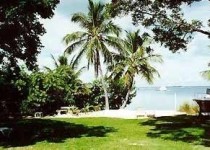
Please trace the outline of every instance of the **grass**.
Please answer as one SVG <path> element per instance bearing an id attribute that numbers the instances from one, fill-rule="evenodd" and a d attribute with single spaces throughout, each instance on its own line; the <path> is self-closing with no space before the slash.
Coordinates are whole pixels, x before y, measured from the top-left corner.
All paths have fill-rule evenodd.
<path id="1" fill-rule="evenodd" d="M 76 150 L 113 150 L 129 150 L 160 150 L 164 149 L 177 150 L 195 150 L 210 149 L 210 125 L 195 117 L 182 116 L 184 117 L 165 117 L 156 119 L 134 120 L 129 120 L 105 118 L 94 118 L 72 119 L 46 119 L 11 121 L 0 123 L 0 126 L 12 127 L 13 131 L 9 139 L 1 138 L 0 141 L 0 149 L 8 148 L 11 149 L 36 149 L 34 150 L 47 149 L 52 150 L 56 149 L 63 150 L 67 149 Z"/>

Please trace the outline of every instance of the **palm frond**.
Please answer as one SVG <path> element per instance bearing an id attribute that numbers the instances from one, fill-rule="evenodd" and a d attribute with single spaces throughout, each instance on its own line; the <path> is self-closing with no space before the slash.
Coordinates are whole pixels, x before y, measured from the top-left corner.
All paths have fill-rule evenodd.
<path id="1" fill-rule="evenodd" d="M 209 80 L 210 80 L 210 70 L 208 70 L 200 72 L 201 75 L 204 79 Z"/>
<path id="2" fill-rule="evenodd" d="M 48 72 L 52 71 L 52 69 L 46 66 L 42 67 Z"/>
<path id="3" fill-rule="evenodd" d="M 79 76 L 84 70 L 84 69 L 88 68 L 84 66 L 83 67 L 76 71 L 76 75 Z"/>
<path id="4" fill-rule="evenodd" d="M 66 54 L 72 54 L 76 49 L 78 47 L 84 44 L 86 40 L 87 39 L 82 39 L 84 40 L 80 40 L 73 43 L 66 48 L 64 52 Z"/>
<path id="5" fill-rule="evenodd" d="M 76 55 L 74 55 L 70 61 L 69 65 L 74 69 L 73 65 L 75 60 Z M 77 66 L 79 64 L 76 64 L 76 68 Z"/>
<path id="6" fill-rule="evenodd" d="M 155 54 L 151 54 L 153 55 L 149 55 L 148 58 L 151 62 L 163 63 L 163 60 L 161 55 Z"/>
<path id="7" fill-rule="evenodd" d="M 148 64 L 145 64 L 141 66 L 140 69 L 140 73 L 138 74 L 141 74 L 142 78 L 146 79 L 146 81 L 150 84 L 152 84 L 154 80 L 155 76 L 160 77 L 160 76 L 157 70 L 153 67 Z"/>
<path id="8" fill-rule="evenodd" d="M 104 58 L 104 63 L 112 62 L 113 59 L 112 54 L 107 47 L 103 42 L 100 42 L 101 55 L 102 54 Z"/>
<path id="9" fill-rule="evenodd" d="M 105 43 L 109 45 L 107 46 L 111 46 L 112 47 L 119 52 L 121 52 L 123 49 L 122 40 L 119 38 L 111 36 L 107 36 L 103 38 Z"/>
<path id="10" fill-rule="evenodd" d="M 62 55 L 58 57 L 58 61 L 60 65 L 68 65 L 68 58 L 64 55 Z"/>
<path id="11" fill-rule="evenodd" d="M 68 35 L 64 36 L 63 41 L 64 41 L 66 45 L 70 44 L 70 43 L 75 41 L 79 41 L 84 38 L 87 34 L 86 32 L 78 31 L 76 32 L 74 32 L 70 34 L 66 34 Z"/>
<path id="12" fill-rule="evenodd" d="M 91 22 L 87 15 L 83 13 L 77 13 L 73 14 L 73 15 L 71 19 L 72 23 L 73 22 L 81 24 L 79 25 L 86 29 L 90 26 Z"/>
<path id="13" fill-rule="evenodd" d="M 89 42 L 85 43 L 81 49 L 80 50 L 80 51 L 75 58 L 72 65 L 72 68 L 75 68 L 77 66 L 80 61 L 82 57 L 85 53 L 87 51 L 87 47 L 89 43 L 87 43 Z"/>
<path id="14" fill-rule="evenodd" d="M 57 61 L 53 55 L 52 54 L 50 55 L 53 60 L 53 62 L 56 68 L 59 66 L 58 62 Z"/>
<path id="15" fill-rule="evenodd" d="M 110 21 L 106 24 L 102 24 L 101 27 L 101 33 L 108 34 L 114 34 L 118 37 L 122 31 L 122 30 L 119 26 L 115 25 L 112 21 Z"/>

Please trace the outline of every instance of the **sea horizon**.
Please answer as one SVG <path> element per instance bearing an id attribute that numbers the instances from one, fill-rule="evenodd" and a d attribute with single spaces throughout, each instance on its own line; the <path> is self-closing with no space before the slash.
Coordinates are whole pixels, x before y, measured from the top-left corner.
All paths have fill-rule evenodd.
<path id="1" fill-rule="evenodd" d="M 190 104 L 195 104 L 196 106 L 196 102 L 192 100 L 195 99 L 197 95 L 201 94 L 205 94 L 207 88 L 210 88 L 210 86 L 166 86 L 166 90 L 163 91 L 159 90 L 160 86 L 156 86 L 150 87 L 152 86 L 148 87 L 138 87 L 137 90 L 136 95 L 132 100 L 131 104 L 128 105 L 126 109 L 133 110 L 141 109 L 146 110 L 178 110 L 180 106 L 181 105 L 186 102 Z"/>

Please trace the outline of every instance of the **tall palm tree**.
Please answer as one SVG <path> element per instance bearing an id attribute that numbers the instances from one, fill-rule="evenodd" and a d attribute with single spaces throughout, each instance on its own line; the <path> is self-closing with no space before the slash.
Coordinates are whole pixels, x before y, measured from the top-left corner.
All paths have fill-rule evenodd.
<path id="1" fill-rule="evenodd" d="M 119 39 L 115 36 L 119 36 L 121 29 L 111 21 L 111 19 L 107 12 L 105 8 L 105 5 L 99 2 L 95 3 L 91 0 L 89 0 L 89 2 L 88 13 L 76 13 L 72 15 L 71 21 L 77 23 L 82 27 L 83 31 L 79 31 L 71 33 L 66 35 L 63 39 L 67 46 L 65 53 L 71 54 L 75 52 L 76 48 L 79 48 L 77 52 L 78 52 L 74 62 L 76 63 L 77 62 L 85 55 L 88 61 L 88 69 L 90 64 L 94 66 L 94 68 L 96 76 L 100 75 L 102 83 L 105 96 L 105 109 L 109 109 L 109 103 L 106 84 L 103 77 L 103 74 L 101 66 L 101 60 L 103 56 L 104 63 L 112 62 L 112 53 L 107 46 L 110 46 L 115 48 L 115 50 L 119 50 L 119 45 L 118 43 Z"/>
<path id="2" fill-rule="evenodd" d="M 152 83 L 155 76 L 155 75 L 159 76 L 158 72 L 154 67 L 149 64 L 152 62 L 157 62 L 161 63 L 162 61 L 161 56 L 153 53 L 153 50 L 148 46 L 148 38 L 141 38 L 139 35 L 139 30 L 135 31 L 137 32 L 127 32 L 126 38 L 123 41 L 123 52 L 122 50 L 120 54 L 115 54 L 115 60 L 116 62 L 109 66 L 109 70 L 111 70 L 111 77 L 116 78 L 116 79 L 123 78 L 126 86 L 127 88 L 127 93 L 124 101 L 121 107 L 123 109 L 126 105 L 134 83 L 134 79 L 136 75 L 138 75 L 145 79 L 148 83 Z"/>

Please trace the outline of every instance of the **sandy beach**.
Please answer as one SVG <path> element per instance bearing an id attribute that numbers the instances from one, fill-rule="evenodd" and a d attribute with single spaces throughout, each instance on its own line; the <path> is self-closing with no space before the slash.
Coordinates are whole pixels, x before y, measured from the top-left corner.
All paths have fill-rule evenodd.
<path id="1" fill-rule="evenodd" d="M 59 118 L 77 118 L 94 117 L 105 117 L 114 118 L 131 119 L 141 119 L 149 117 L 157 117 L 168 116 L 185 115 L 186 113 L 176 111 L 168 110 L 139 110 L 133 111 L 135 110 L 129 110 L 122 109 L 118 110 L 106 110 L 91 112 L 85 113 L 81 113 L 78 115 L 67 114 L 57 115 L 56 115 L 52 117 Z"/>

